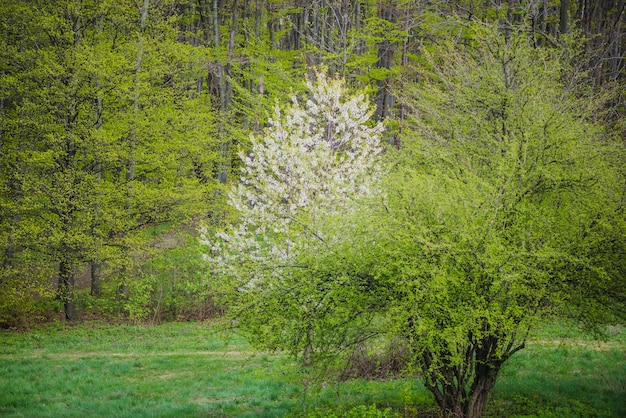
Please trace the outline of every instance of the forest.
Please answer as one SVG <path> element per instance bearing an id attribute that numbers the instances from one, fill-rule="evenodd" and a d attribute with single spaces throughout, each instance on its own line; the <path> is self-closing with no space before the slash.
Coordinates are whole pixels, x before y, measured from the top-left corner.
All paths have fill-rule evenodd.
<path id="1" fill-rule="evenodd" d="M 0 0 L 0 328 L 15 330 L 47 323 L 91 321 L 144 324 L 224 318 L 257 349 L 290 352 L 306 366 L 338 367 L 353 360 L 356 353 L 393 345 L 403 356 L 403 371 L 419 374 L 440 409 L 448 416 L 479 416 L 503 364 L 524 347 L 529 333 L 548 316 L 571 320 L 600 335 L 606 325 L 623 324 L 626 313 L 626 16 L 624 0 Z"/>

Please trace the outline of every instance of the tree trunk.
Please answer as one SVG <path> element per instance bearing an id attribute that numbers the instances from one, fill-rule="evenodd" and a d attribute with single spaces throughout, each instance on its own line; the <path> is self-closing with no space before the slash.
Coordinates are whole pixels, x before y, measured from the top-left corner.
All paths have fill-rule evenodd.
<path id="1" fill-rule="evenodd" d="M 477 370 L 484 366 L 484 370 L 478 371 L 470 390 L 469 396 L 463 407 L 464 412 L 464 416 L 468 418 L 473 417 L 481 417 L 486 402 L 490 391 L 494 386 L 500 366 L 494 368 L 484 365 L 478 365 Z"/>
<path id="2" fill-rule="evenodd" d="M 508 0 L 507 5 L 507 19 L 505 33 L 505 38 L 507 45 L 510 43 L 510 39 L 512 31 L 514 18 L 514 9 L 515 1 L 513 0 Z"/>
<path id="3" fill-rule="evenodd" d="M 535 24 L 535 32 L 538 32 L 538 36 L 535 37 L 536 46 L 541 46 L 545 44 L 545 40 L 544 37 L 546 33 L 546 12 L 547 14 L 546 8 L 545 1 L 542 1 L 538 6 L 538 12 Z"/>
<path id="4" fill-rule="evenodd" d="M 74 298 L 74 293 L 75 279 L 73 271 L 70 265 L 65 261 L 61 261 L 59 265 L 59 271 L 58 294 L 64 306 L 65 318 L 69 321 L 73 321 L 77 319 Z"/>
<path id="5" fill-rule="evenodd" d="M 235 38 L 237 29 L 238 21 L 238 6 L 239 0 L 234 0 L 232 16 L 230 31 L 229 38 L 228 55 L 229 59 L 232 59 L 235 46 Z"/>
<path id="6" fill-rule="evenodd" d="M 93 296 L 98 297 L 102 295 L 101 282 L 101 264 L 94 261 L 90 263 L 91 283 L 91 290 L 90 294 Z"/>
<path id="7" fill-rule="evenodd" d="M 380 121 L 384 120 L 390 113 L 390 111 L 394 104 L 395 100 L 389 84 L 391 80 L 387 79 L 377 81 L 378 89 L 375 101 L 376 107 L 375 116 L 375 120 Z M 385 69 L 391 69 L 393 64 L 393 59 L 396 46 L 389 40 L 385 40 L 378 46 L 378 56 L 377 67 Z M 384 3 L 380 5 L 379 17 L 395 24 L 396 22 L 396 15 L 395 10 L 392 4 Z"/>
<path id="8" fill-rule="evenodd" d="M 445 416 L 456 418 L 476 418 L 481 417 L 490 391 L 494 386 L 500 365 L 494 368 L 487 366 L 478 371 L 481 367 L 477 365 L 477 371 L 469 391 L 465 387 L 464 381 L 460 383 L 454 380 L 455 372 L 450 369 L 441 374 L 448 376 L 427 387 L 433 394 L 438 405 Z M 446 383 L 452 381 L 454 383 Z"/>
<path id="9" fill-rule="evenodd" d="M 624 42 L 622 36 L 622 24 L 620 23 L 625 12 L 625 0 L 617 0 L 615 22 L 613 26 L 614 32 L 611 41 L 614 44 L 611 52 L 611 77 L 616 80 L 623 72 L 622 71 L 624 67 L 624 56 L 623 52 L 624 48 Z"/>
<path id="10" fill-rule="evenodd" d="M 505 361 L 516 352 L 524 348 L 524 342 L 509 341 L 503 351 L 498 354 L 499 348 L 503 343 L 497 336 L 487 336 L 479 340 L 475 340 L 467 349 L 464 362 L 455 366 L 441 366 L 425 375 L 425 385 L 433 394 L 438 405 L 446 416 L 457 418 L 477 418 L 481 416 L 488 397 L 489 392 L 493 389 L 499 372 Z M 424 352 L 422 362 L 425 370 L 432 369 L 433 363 L 430 352 Z"/>
<path id="11" fill-rule="evenodd" d="M 569 29 L 569 8 L 570 0 L 561 0 L 560 9 L 560 22 L 559 29 L 561 34 L 566 34 Z"/>

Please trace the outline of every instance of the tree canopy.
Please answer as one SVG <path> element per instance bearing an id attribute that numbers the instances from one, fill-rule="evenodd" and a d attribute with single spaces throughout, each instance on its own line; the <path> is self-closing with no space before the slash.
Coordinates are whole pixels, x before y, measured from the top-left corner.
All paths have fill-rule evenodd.
<path id="1" fill-rule="evenodd" d="M 623 155 L 623 145 L 606 136 L 595 120 L 598 102 L 572 89 L 574 75 L 559 50 L 532 47 L 526 35 L 512 35 L 507 41 L 491 28 L 473 24 L 471 45 L 444 44 L 428 58 L 423 81 L 414 84 L 405 98 L 411 114 L 403 137 L 405 144 L 389 195 L 389 224 L 381 227 L 391 233 L 385 245 L 393 248 L 386 258 L 400 293 L 390 308 L 390 321 L 408 341 L 415 361 L 441 408 L 455 416 L 479 416 L 488 390 L 492 388 L 502 364 L 523 346 L 529 331 L 543 314 L 579 306 L 592 315 L 607 313 L 596 305 L 614 297 L 614 303 L 623 303 L 624 282 L 604 255 L 617 235 L 624 233 L 617 222 L 621 210 L 619 161 L 615 155 Z"/>

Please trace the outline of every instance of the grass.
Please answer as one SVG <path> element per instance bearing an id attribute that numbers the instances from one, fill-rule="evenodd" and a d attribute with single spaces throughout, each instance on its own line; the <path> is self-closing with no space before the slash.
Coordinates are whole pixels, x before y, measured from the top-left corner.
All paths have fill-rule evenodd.
<path id="1" fill-rule="evenodd" d="M 245 341 L 236 337 L 226 339 L 205 323 L 171 323 L 153 327 L 132 326 L 84 325 L 69 327 L 59 324 L 24 333 L 0 332 L 0 417 L 272 417 L 295 416 L 435 416 L 432 398 L 417 380 L 370 382 L 357 380 L 340 384 L 308 385 L 308 375 L 288 358 L 277 354 L 254 353 Z M 598 343 L 567 327 L 551 325 L 541 330 L 526 349 L 514 356 L 505 367 L 488 404 L 486 415 L 496 417 L 530 416 L 553 417 L 619 417 L 626 416 L 626 330 L 617 327 L 611 341 Z"/>
<path id="2" fill-rule="evenodd" d="M 553 322 L 543 326 L 529 342 L 526 348 L 515 355 L 505 364 L 489 405 L 493 416 L 587 417 L 626 417 L 626 329 L 622 327 L 611 327 L 608 334 L 613 334 L 607 341 L 597 340 L 581 332 L 576 326 Z"/>

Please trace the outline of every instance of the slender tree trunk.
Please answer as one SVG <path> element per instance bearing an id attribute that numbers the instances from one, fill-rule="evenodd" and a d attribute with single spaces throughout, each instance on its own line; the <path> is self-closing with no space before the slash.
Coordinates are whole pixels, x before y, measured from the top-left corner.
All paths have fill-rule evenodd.
<path id="1" fill-rule="evenodd" d="M 7 179 L 8 192 L 7 194 L 15 202 L 19 201 L 23 198 L 16 175 L 7 154 L 3 157 L 7 157 L 6 164 L 4 159 L 0 157 L 0 175 Z M 12 263 L 15 252 L 15 244 L 12 231 L 19 222 L 19 215 L 16 210 L 12 216 L 12 222 L 8 229 L 9 229 L 5 249 L 0 266 L 3 269 L 8 268 Z M 0 119 L 5 117 L 4 113 L 5 105 L 5 99 L 3 96 L 0 100 Z M 5 138 L 1 123 L 0 125 L 0 149 L 4 149 L 2 142 Z M 20 151 L 22 147 L 20 141 Z"/>
<path id="2" fill-rule="evenodd" d="M 100 276 L 101 265 L 96 259 L 92 259 L 90 263 L 91 289 L 90 293 L 92 296 L 99 297 L 102 293 L 100 281 L 101 277 Z M 96 99 L 95 116 L 96 123 L 95 125 L 95 129 L 98 133 L 102 128 L 103 101 L 100 91 L 102 87 L 99 78 L 96 82 L 98 90 L 98 95 Z M 97 186 L 101 188 L 103 166 L 97 153 L 93 156 L 96 160 L 93 171 L 97 180 Z M 102 209 L 101 205 L 98 201 L 94 206 L 94 216 L 97 224 L 102 218 Z M 102 28 L 103 20 L 100 18 L 97 25 L 97 32 L 99 36 L 102 34 Z M 98 232 L 95 231 L 95 225 L 92 223 L 91 234 L 94 235 Z"/>
<path id="3" fill-rule="evenodd" d="M 570 0 L 561 0 L 560 7 L 560 22 L 559 29 L 561 34 L 566 34 L 569 29 L 569 10 Z"/>
<path id="4" fill-rule="evenodd" d="M 220 148 L 220 159 L 218 163 L 217 178 L 221 183 L 226 183 L 230 166 L 231 141 L 229 136 L 226 131 L 225 120 L 227 119 L 232 98 L 232 87 L 230 79 L 232 78 L 232 60 L 234 55 L 235 45 L 235 37 L 238 24 L 238 16 L 239 0 L 235 0 L 233 6 L 232 18 L 229 33 L 230 34 L 227 53 L 228 61 L 225 66 L 221 63 L 217 63 L 217 76 L 219 87 L 219 93 L 221 120 L 219 125 L 220 139 L 221 143 Z"/>
<path id="5" fill-rule="evenodd" d="M 611 41 L 614 44 L 611 52 L 611 77 L 616 79 L 621 75 L 624 68 L 624 43 L 622 32 L 622 21 L 626 12 L 625 7 L 625 0 L 618 0 L 616 7 L 616 15 L 614 24 L 613 35 Z"/>
<path id="6" fill-rule="evenodd" d="M 230 30 L 228 56 L 231 60 L 232 59 L 235 46 L 235 38 L 237 29 L 238 21 L 238 8 L 239 0 L 234 0 L 231 25 Z"/>
<path id="7" fill-rule="evenodd" d="M 375 101 L 376 106 L 375 119 L 379 121 L 384 119 L 388 116 L 395 102 L 395 98 L 389 85 L 390 79 L 384 79 L 377 82 L 378 86 L 378 90 Z M 391 69 L 396 47 L 390 40 L 385 40 L 378 46 L 378 56 L 377 67 L 385 69 Z M 396 15 L 393 4 L 385 2 L 380 5 L 379 16 L 380 17 L 394 23 L 396 22 Z"/>
<path id="8" fill-rule="evenodd" d="M 544 38 L 546 31 L 546 10 L 545 1 L 542 1 L 538 6 L 537 15 L 534 26 L 534 32 L 538 32 L 538 37 L 536 34 L 535 38 L 536 46 L 541 46 L 545 44 L 545 40 Z"/>
<path id="9" fill-rule="evenodd" d="M 130 136 L 129 143 L 130 152 L 126 166 L 126 184 L 128 184 L 128 190 L 127 195 L 128 199 L 127 208 L 129 218 L 132 219 L 134 208 L 133 202 L 134 196 L 133 183 L 135 179 L 136 158 L 135 154 L 138 140 L 137 135 L 137 130 L 140 106 L 139 104 L 141 81 L 141 72 L 143 64 L 144 46 L 144 33 L 146 26 L 147 18 L 150 5 L 150 0 L 144 0 L 142 5 L 139 10 L 140 14 L 140 21 L 138 46 L 135 70 L 135 80 L 133 102 L 133 125 Z M 126 267 L 124 265 L 122 275 L 122 281 L 117 289 L 118 297 L 125 298 L 128 294 L 128 281 Z"/>
<path id="10" fill-rule="evenodd" d="M 58 294 L 64 306 L 65 318 L 69 321 L 73 321 L 77 320 L 74 298 L 75 277 L 74 276 L 73 269 L 65 260 L 60 262 L 59 267 L 59 273 Z"/>
<path id="11" fill-rule="evenodd" d="M 98 297 L 102 295 L 101 282 L 101 263 L 94 261 L 90 262 L 91 284 L 91 290 L 90 294 L 93 296 Z"/>
<path id="12" fill-rule="evenodd" d="M 134 125 L 132 129 L 130 141 L 130 155 L 127 164 L 126 180 L 130 188 L 130 197 L 129 201 L 132 202 L 132 183 L 135 177 L 135 165 L 136 163 L 134 153 L 137 141 L 137 131 L 136 127 L 138 123 L 137 119 L 139 114 L 139 101 L 140 93 L 141 71 L 143 62 L 144 46 L 144 35 L 149 7 L 149 0 L 144 0 L 142 7 L 140 9 L 140 19 L 139 38 L 136 64 L 135 69 L 135 80 L 133 106 Z M 132 213 L 132 203 L 129 209 Z"/>
<path id="13" fill-rule="evenodd" d="M 457 418 L 476 418 L 481 417 L 490 392 L 493 388 L 502 365 L 516 352 L 524 348 L 524 342 L 509 341 L 503 353 L 499 348 L 503 343 L 497 337 L 487 336 L 479 340 L 475 340 L 471 346 L 466 350 L 464 363 L 456 366 L 440 367 L 430 376 L 426 376 L 425 383 L 427 388 L 434 396 L 437 403 L 446 416 Z M 425 352 L 422 357 L 422 362 L 426 370 L 430 369 L 434 366 L 429 352 Z"/>
<path id="14" fill-rule="evenodd" d="M 269 2 L 269 7 L 268 28 L 269 34 L 270 48 L 273 49 L 277 48 L 276 47 L 275 42 L 275 24 L 274 7 L 275 7 L 273 2 Z"/>
<path id="15" fill-rule="evenodd" d="M 427 387 L 433 394 L 437 403 L 446 416 L 456 418 L 476 418 L 481 417 L 489 394 L 495 383 L 500 366 L 495 367 L 497 368 L 485 367 L 481 370 L 476 372 L 471 388 L 467 390 L 464 382 L 459 383 L 454 377 L 459 375 L 452 369 L 441 373 L 446 377 L 441 379 L 435 383 Z"/>
<path id="16" fill-rule="evenodd" d="M 514 21 L 514 10 L 515 0 L 508 0 L 507 3 L 507 18 L 505 33 L 505 38 L 507 45 L 509 44 L 513 27 Z"/>
<path id="17" fill-rule="evenodd" d="M 409 64 L 409 57 L 411 37 L 410 32 L 413 25 L 413 20 L 417 13 L 421 14 L 421 10 L 411 10 L 410 8 L 406 8 L 404 18 L 404 30 L 405 34 L 402 45 L 401 66 L 406 69 Z M 405 121 L 407 113 L 405 105 L 399 102 L 398 109 L 398 117 L 400 121 Z M 394 147 L 399 148 L 401 144 L 397 134 L 394 138 L 391 139 L 391 143 Z M 399 89 L 403 89 L 406 79 L 406 75 L 405 75 L 399 79 L 400 83 Z"/>

